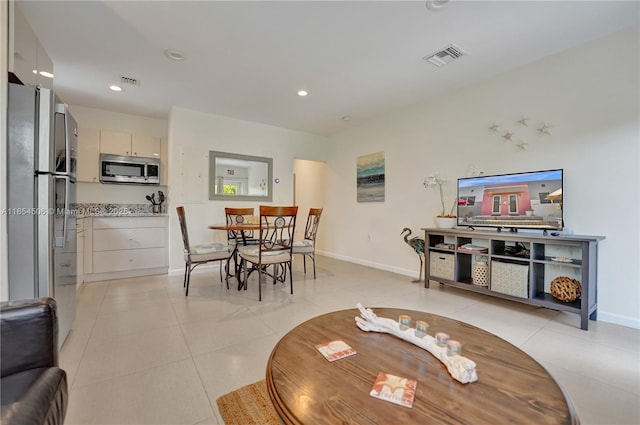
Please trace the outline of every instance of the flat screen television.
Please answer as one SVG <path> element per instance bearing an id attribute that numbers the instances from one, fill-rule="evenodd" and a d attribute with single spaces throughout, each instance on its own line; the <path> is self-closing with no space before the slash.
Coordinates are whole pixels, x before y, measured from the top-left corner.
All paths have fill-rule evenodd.
<path id="1" fill-rule="evenodd" d="M 458 179 L 457 193 L 458 197 L 457 214 L 459 226 L 476 227 L 493 227 L 515 231 L 523 229 L 561 230 L 563 226 L 563 169 L 549 170 L 497 175 L 484 175 Z"/>

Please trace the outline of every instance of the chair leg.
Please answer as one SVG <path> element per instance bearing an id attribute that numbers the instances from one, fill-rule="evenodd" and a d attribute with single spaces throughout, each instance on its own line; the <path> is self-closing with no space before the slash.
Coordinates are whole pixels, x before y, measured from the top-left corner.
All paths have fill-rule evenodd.
<path id="1" fill-rule="evenodd" d="M 246 291 L 248 287 L 248 270 L 247 272 L 248 267 L 248 263 L 245 259 L 241 259 L 240 266 L 241 268 L 244 264 L 244 290 Z"/>
<path id="2" fill-rule="evenodd" d="M 311 258 L 313 262 L 313 266 L 314 280 L 316 279 L 316 269 L 315 258 L 315 254 L 313 254 L 312 253 Z"/>
<path id="3" fill-rule="evenodd" d="M 221 279 L 222 282 L 222 269 L 224 266 L 225 274 L 225 278 L 227 290 L 229 289 L 229 284 L 228 273 L 229 275 L 228 269 L 228 265 L 225 260 L 220 260 Z"/>
<path id="4" fill-rule="evenodd" d="M 306 254 L 303 254 L 303 262 L 304 272 L 306 275 Z"/>
<path id="5" fill-rule="evenodd" d="M 263 269 L 261 264 L 258 264 L 258 277 L 259 295 L 259 300 L 261 303 L 261 292 L 263 276 Z"/>
<path id="6" fill-rule="evenodd" d="M 190 276 L 192 269 L 190 262 L 188 264 L 188 269 L 186 279 L 186 285 L 185 296 L 188 296 L 190 280 Z"/>
<path id="7" fill-rule="evenodd" d="M 290 262 L 288 263 L 289 271 L 290 289 L 290 293 L 293 294 L 293 279 L 292 266 L 292 262 Z M 286 270 L 286 266 L 283 266 L 285 269 Z"/>

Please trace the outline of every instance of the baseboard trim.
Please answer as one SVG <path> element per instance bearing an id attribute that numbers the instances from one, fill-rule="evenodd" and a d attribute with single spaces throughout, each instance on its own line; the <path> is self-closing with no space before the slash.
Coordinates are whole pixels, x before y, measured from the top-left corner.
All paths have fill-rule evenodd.
<path id="1" fill-rule="evenodd" d="M 85 274 L 84 278 L 84 282 L 92 282 L 109 280 L 113 280 L 136 277 L 145 276 L 167 274 L 168 272 L 168 267 L 157 267 L 159 268 L 141 269 L 123 271 L 103 273 L 99 273 Z"/>
<path id="2" fill-rule="evenodd" d="M 376 269 L 387 271 L 406 276 L 416 279 L 418 274 L 417 270 L 410 270 L 403 268 L 393 266 L 379 263 L 375 262 L 367 261 L 352 257 L 321 251 L 317 250 L 317 254 L 332 258 L 370 267 Z"/>
<path id="3" fill-rule="evenodd" d="M 619 325 L 636 329 L 640 329 L 640 319 L 637 319 L 630 317 L 598 310 L 597 315 L 597 320 L 605 322 Z"/>

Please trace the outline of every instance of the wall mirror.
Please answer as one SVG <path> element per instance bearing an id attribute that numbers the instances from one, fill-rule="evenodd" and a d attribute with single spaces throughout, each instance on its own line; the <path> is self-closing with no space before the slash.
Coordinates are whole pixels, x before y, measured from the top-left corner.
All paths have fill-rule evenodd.
<path id="1" fill-rule="evenodd" d="M 273 162 L 272 158 L 254 156 L 214 151 L 209 151 L 209 200 L 259 201 L 271 202 L 273 197 Z"/>

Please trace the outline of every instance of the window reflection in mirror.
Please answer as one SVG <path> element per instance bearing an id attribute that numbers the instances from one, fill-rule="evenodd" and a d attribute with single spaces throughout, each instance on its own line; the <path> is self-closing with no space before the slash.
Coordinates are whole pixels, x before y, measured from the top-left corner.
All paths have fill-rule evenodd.
<path id="1" fill-rule="evenodd" d="M 209 151 L 209 200 L 233 200 L 261 201 L 272 202 L 272 158 L 261 157 L 214 151 Z"/>

